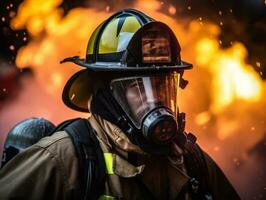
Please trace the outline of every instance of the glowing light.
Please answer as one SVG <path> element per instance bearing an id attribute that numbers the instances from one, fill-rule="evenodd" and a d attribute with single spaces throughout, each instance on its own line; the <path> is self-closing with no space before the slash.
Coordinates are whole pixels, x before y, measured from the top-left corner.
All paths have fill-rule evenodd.
<path id="1" fill-rule="evenodd" d="M 238 99 L 250 101 L 257 101 L 260 99 L 262 92 L 262 87 L 260 78 L 250 65 L 246 65 L 243 61 L 246 56 L 246 50 L 242 44 L 235 44 L 229 49 L 225 51 L 220 50 L 217 41 L 209 39 L 203 39 L 198 42 L 196 50 L 197 50 L 197 56 L 196 60 L 199 65 L 203 65 L 212 73 L 213 77 L 213 88 L 212 92 L 213 98 L 212 106 L 211 107 L 214 112 L 219 112 L 226 106 Z"/>
<path id="2" fill-rule="evenodd" d="M 220 139 L 224 139 L 234 134 L 239 129 L 239 122 L 236 120 L 229 123 L 224 119 L 220 119 L 222 112 L 235 102 L 240 101 L 251 102 L 259 102 L 262 98 L 263 84 L 258 75 L 252 68 L 244 62 L 247 53 L 243 45 L 234 42 L 229 49 L 223 50 L 219 47 L 222 41 L 219 41 L 218 36 L 221 31 L 221 27 L 207 22 L 203 17 L 193 21 L 188 26 L 184 26 L 181 19 L 177 20 L 171 16 L 177 13 L 176 7 L 169 5 L 167 15 L 160 11 L 161 6 L 167 6 L 162 1 L 150 0 L 144 2 L 139 0 L 134 3 L 133 7 L 141 11 L 157 20 L 164 22 L 169 25 L 176 35 L 181 45 L 183 58 L 192 62 L 196 69 L 203 70 L 194 77 L 190 79 L 191 83 L 203 79 L 209 79 L 209 85 L 208 92 L 204 87 L 205 96 L 210 95 L 209 101 L 205 102 L 205 112 L 197 113 L 193 121 L 197 125 L 202 126 L 200 130 L 208 130 L 211 123 L 217 123 L 217 128 L 218 132 L 212 133 L 217 135 Z M 58 96 L 60 98 L 63 86 L 71 75 L 82 68 L 69 64 L 60 65 L 58 61 L 70 56 L 77 55 L 84 58 L 87 43 L 92 32 L 99 24 L 110 16 L 113 9 L 107 6 L 101 11 L 89 8 L 77 8 L 70 10 L 65 16 L 59 6 L 63 0 L 25 0 L 19 7 L 17 15 L 11 21 L 10 26 L 14 29 L 21 29 L 26 28 L 30 36 L 28 39 L 24 32 L 23 41 L 29 40 L 28 44 L 19 50 L 16 59 L 16 63 L 19 68 L 31 67 L 38 81 L 46 91 Z M 189 11 L 193 8 L 190 5 L 185 8 Z M 260 67 L 260 62 L 258 61 L 255 66 Z M 71 98 L 76 98 L 77 94 L 73 94 Z M 225 13 L 219 12 L 220 17 Z M 2 22 L 6 19 L 2 17 Z M 187 91 L 183 95 L 187 95 Z M 204 27 L 202 22 L 204 20 Z"/>
<path id="3" fill-rule="evenodd" d="M 170 5 L 168 11 L 171 15 L 175 15 L 176 13 L 176 8 L 172 5 Z"/>
<path id="4" fill-rule="evenodd" d="M 50 18 L 47 16 L 51 16 L 58 12 L 57 6 L 61 4 L 63 0 L 25 0 L 24 2 L 20 4 L 18 11 L 18 13 L 16 17 L 12 19 L 11 24 L 11 28 L 16 29 L 18 29 L 27 28 L 32 35 L 34 36 L 38 36 L 41 32 L 45 30 L 46 26 L 46 25 L 50 23 L 49 20 L 55 20 Z"/>
<path id="5" fill-rule="evenodd" d="M 60 73 L 53 73 L 51 76 L 52 82 L 54 86 L 61 86 L 62 85 L 62 81 L 63 81 L 62 77 Z"/>
<path id="6" fill-rule="evenodd" d="M 12 45 L 8 48 L 12 51 L 16 50 L 15 49 L 14 45 Z"/>
<path id="7" fill-rule="evenodd" d="M 106 6 L 105 10 L 107 11 L 105 12 L 109 12 L 110 10 L 110 6 Z"/>
<path id="8" fill-rule="evenodd" d="M 135 7 L 138 8 L 142 8 L 142 10 L 146 10 L 157 11 L 159 8 L 160 10 L 161 5 L 162 5 L 159 1 L 153 0 L 145 0 L 145 3 L 142 2 L 144 1 L 139 1 L 141 0 L 135 2 Z"/>
<path id="9" fill-rule="evenodd" d="M 199 125 L 203 125 L 210 121 L 211 117 L 211 113 L 207 112 L 203 112 L 199 114 L 198 114 L 195 119 L 196 123 Z"/>

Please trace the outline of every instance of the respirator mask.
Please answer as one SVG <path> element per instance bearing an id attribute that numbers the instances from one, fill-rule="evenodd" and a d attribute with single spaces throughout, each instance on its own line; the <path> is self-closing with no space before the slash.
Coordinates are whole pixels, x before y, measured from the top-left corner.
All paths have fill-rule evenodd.
<path id="1" fill-rule="evenodd" d="M 168 144 L 174 137 L 177 133 L 178 126 L 176 117 L 178 116 L 177 96 L 180 77 L 180 74 L 176 72 L 171 72 L 163 74 L 159 74 L 148 76 L 142 76 L 123 78 L 112 80 L 110 84 L 113 96 L 134 126 L 150 144 L 159 145 L 157 146 Z"/>

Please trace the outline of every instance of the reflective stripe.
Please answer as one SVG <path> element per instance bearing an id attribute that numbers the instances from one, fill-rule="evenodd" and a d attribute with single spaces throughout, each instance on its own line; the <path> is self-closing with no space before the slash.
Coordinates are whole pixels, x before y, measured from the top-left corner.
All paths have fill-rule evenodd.
<path id="1" fill-rule="evenodd" d="M 115 197 L 114 197 L 107 195 L 101 195 L 98 200 L 115 200 Z"/>
<path id="2" fill-rule="evenodd" d="M 106 173 L 109 174 L 114 174 L 113 169 L 113 158 L 112 153 L 104 153 L 104 157 L 106 166 Z"/>

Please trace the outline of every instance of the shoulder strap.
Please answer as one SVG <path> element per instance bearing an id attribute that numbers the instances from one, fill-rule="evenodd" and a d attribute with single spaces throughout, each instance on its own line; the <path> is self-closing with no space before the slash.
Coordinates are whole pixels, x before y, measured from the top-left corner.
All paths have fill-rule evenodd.
<path id="1" fill-rule="evenodd" d="M 209 178 L 209 174 L 206 160 L 204 154 L 203 150 L 196 144 L 196 137 L 192 133 L 188 133 L 188 134 L 184 132 L 183 134 L 185 138 L 185 142 L 183 146 L 182 147 L 184 151 L 184 160 L 187 171 L 188 174 L 191 178 L 188 183 L 186 190 L 185 188 L 183 189 L 188 191 L 190 195 L 193 200 L 212 200 L 213 198 L 211 193 L 210 192 Z"/>
<path id="2" fill-rule="evenodd" d="M 77 119 L 69 120 L 62 123 L 59 127 L 63 128 L 69 135 L 72 141 L 76 151 L 79 162 L 80 173 L 81 183 L 81 192 L 82 196 L 81 196 L 83 200 L 92 199 L 98 199 L 100 195 L 104 193 L 105 173 L 105 164 L 103 154 L 98 141 L 95 134 L 96 134 L 95 130 L 92 128 L 88 120 L 79 118 Z"/>
<path id="3" fill-rule="evenodd" d="M 54 134 L 55 132 L 64 130 L 66 127 L 72 123 L 77 120 L 79 120 L 82 118 L 76 118 L 72 119 L 69 119 L 62 122 L 58 125 L 51 131 L 49 135 L 50 135 L 50 136 Z"/>
<path id="4" fill-rule="evenodd" d="M 209 181 L 209 174 L 206 161 L 202 149 L 197 145 L 196 141 L 197 139 L 195 135 L 191 133 L 188 133 L 188 134 L 184 131 L 185 127 L 185 113 L 179 113 L 179 117 L 178 118 L 180 126 L 179 131 L 178 137 L 177 137 L 175 142 L 184 150 L 184 160 L 188 175 L 191 177 L 188 184 L 188 188 L 187 189 L 192 198 L 192 199 L 203 200 L 212 199 L 212 195 L 209 192 L 210 189 L 208 179 Z"/>

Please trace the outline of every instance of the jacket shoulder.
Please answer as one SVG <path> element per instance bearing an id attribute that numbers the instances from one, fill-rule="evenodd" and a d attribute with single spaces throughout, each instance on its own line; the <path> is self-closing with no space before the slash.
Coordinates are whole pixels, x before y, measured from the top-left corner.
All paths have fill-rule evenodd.
<path id="1" fill-rule="evenodd" d="M 64 131 L 59 131 L 57 132 L 56 132 L 51 136 L 43 138 L 37 143 L 32 147 L 35 147 L 40 148 L 44 150 L 57 160 L 57 162 L 61 169 L 63 169 L 66 173 L 71 175 L 67 177 L 72 177 L 71 174 L 73 175 L 73 173 L 77 173 L 78 169 L 78 159 L 76 153 L 75 148 L 68 134 Z M 73 181 L 71 180 L 67 180 L 71 182 Z M 73 167 L 68 167 L 71 166 Z"/>
<path id="2" fill-rule="evenodd" d="M 78 160 L 75 154 L 75 150 L 70 138 L 65 131 L 60 131 L 51 136 L 43 138 L 37 143 L 26 149 L 20 153 L 10 161 L 4 167 L 0 172 L 0 199 L 77 199 L 80 194 L 80 189 L 78 175 L 79 177 L 78 164 Z"/>
<path id="3" fill-rule="evenodd" d="M 53 146 L 61 144 L 66 144 L 71 143 L 71 140 L 68 134 L 64 131 L 57 131 L 59 132 L 55 132 L 53 135 L 46 137 L 43 138 L 33 146 L 38 146 L 44 148 L 51 148 Z"/>

